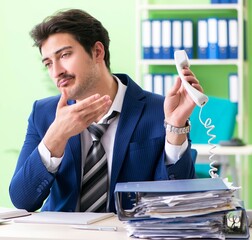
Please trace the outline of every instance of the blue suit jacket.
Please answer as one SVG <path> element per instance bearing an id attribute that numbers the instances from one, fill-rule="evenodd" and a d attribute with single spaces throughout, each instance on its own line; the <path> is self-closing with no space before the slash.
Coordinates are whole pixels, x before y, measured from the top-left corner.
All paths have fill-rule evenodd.
<path id="1" fill-rule="evenodd" d="M 127 86 L 125 97 L 122 108 L 116 133 L 114 147 L 111 179 L 110 188 L 110 211 L 115 211 L 114 196 L 113 192 L 117 182 L 138 181 L 144 181 L 194 178 L 195 174 L 194 165 L 191 155 L 190 145 L 180 160 L 174 165 L 166 166 L 164 154 L 165 132 L 163 124 L 164 118 L 163 107 L 164 97 L 144 91 L 132 80 L 126 74 L 117 74 L 118 78 Z M 55 117 L 56 109 L 60 96 L 51 97 L 34 102 L 33 109 L 28 121 L 28 127 L 26 136 L 9 189 L 11 199 L 14 205 L 18 208 L 23 208 L 29 211 L 34 211 L 42 207 L 42 210 L 61 211 L 75 211 L 77 202 L 80 192 L 81 168 L 81 150 L 80 135 L 70 138 L 65 150 L 65 154 L 61 164 L 57 173 L 53 174 L 49 173 L 42 162 L 37 147 Z M 123 207 L 130 207 L 131 203 L 131 199 L 126 199 Z"/>

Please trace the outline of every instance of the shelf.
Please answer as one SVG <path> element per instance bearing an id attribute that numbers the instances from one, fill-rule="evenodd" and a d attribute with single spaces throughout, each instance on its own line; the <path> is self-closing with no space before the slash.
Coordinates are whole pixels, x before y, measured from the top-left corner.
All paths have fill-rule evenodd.
<path id="1" fill-rule="evenodd" d="M 137 0 L 136 9 L 137 13 L 136 22 L 137 29 L 136 30 L 136 45 L 137 49 L 136 58 L 136 81 L 143 84 L 143 76 L 147 73 L 153 71 L 154 73 L 163 72 L 162 66 L 175 66 L 174 59 L 142 59 L 141 33 L 141 20 L 151 18 L 153 16 L 158 19 L 160 15 L 162 20 L 167 16 L 168 19 L 185 19 L 189 16 L 194 21 L 194 25 L 198 19 L 206 17 L 228 18 L 230 15 L 230 18 L 237 18 L 239 46 L 238 47 L 238 59 L 190 59 L 190 66 L 201 66 L 197 70 L 202 72 L 203 67 L 206 70 L 215 68 L 215 66 L 219 66 L 215 73 L 216 78 L 222 74 L 222 72 L 217 72 L 223 67 L 224 71 L 232 71 L 236 72 L 239 80 L 238 93 L 238 112 L 236 120 L 238 125 L 237 130 L 237 136 L 247 142 L 248 134 L 245 130 L 248 123 L 245 122 L 244 114 L 246 96 L 244 96 L 244 89 L 246 88 L 247 76 L 244 72 L 245 68 L 244 55 L 244 21 L 246 21 L 246 7 L 245 0 L 239 0 L 239 2 L 235 4 L 212 4 L 208 3 L 202 4 L 195 4 L 193 0 L 190 1 L 186 4 L 179 4 L 175 1 L 171 1 L 167 0 L 162 2 L 145 0 Z M 222 83 L 227 79 L 222 77 L 223 81 Z M 194 54 L 197 46 L 195 44 Z M 173 69 L 169 71 L 173 74 Z M 193 33 L 196 36 L 197 31 Z M 167 10 L 168 14 L 165 13 Z"/>
<path id="2" fill-rule="evenodd" d="M 169 10 L 173 11 L 174 10 L 183 10 L 181 11 L 188 10 L 196 10 L 200 11 L 205 10 L 238 10 L 240 6 L 239 4 L 190 4 L 186 5 L 164 4 L 144 4 L 140 6 L 141 11 L 142 10 L 159 10 L 157 11 L 164 10 L 169 11 Z"/>
<path id="3" fill-rule="evenodd" d="M 236 59 L 232 60 L 232 59 L 221 60 L 219 59 L 190 59 L 190 64 L 193 65 L 234 65 L 238 66 L 239 64 L 238 60 Z M 149 60 L 143 59 L 139 61 L 141 65 L 175 65 L 175 63 L 173 59 L 151 59 Z"/>

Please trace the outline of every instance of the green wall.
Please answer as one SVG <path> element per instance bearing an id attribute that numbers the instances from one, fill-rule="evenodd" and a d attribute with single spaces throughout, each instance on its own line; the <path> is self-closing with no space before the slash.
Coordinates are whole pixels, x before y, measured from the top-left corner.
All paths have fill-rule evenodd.
<path id="1" fill-rule="evenodd" d="M 19 151 L 23 143 L 27 125 L 27 120 L 33 104 L 34 100 L 42 98 L 53 94 L 57 91 L 51 82 L 42 66 L 40 56 L 38 49 L 32 46 L 33 43 L 29 36 L 29 32 L 35 24 L 39 22 L 45 17 L 60 9 L 67 8 L 80 8 L 85 10 L 100 20 L 110 33 L 111 43 L 111 68 L 113 72 L 123 72 L 128 73 L 134 80 L 135 74 L 135 61 L 136 57 L 135 40 L 136 32 L 135 17 L 135 4 L 136 0 L 109 0 L 105 1 L 99 0 L 54 0 L 42 0 L 44 1 L 32 0 L 21 1 L 15 0 L 2 0 L 0 6 L 0 27 L 1 31 L 0 44 L 1 48 L 0 69 L 1 82 L 0 107 L 1 116 L 0 123 L 0 206 L 12 206 L 8 193 L 8 188 L 11 177 L 13 173 Z M 249 77 L 252 66 L 252 50 L 248 43 L 247 53 L 248 57 L 248 67 Z M 251 42 L 252 34 L 249 30 L 252 23 L 251 16 L 247 28 L 248 42 Z M 247 98 L 248 117 L 252 119 L 252 110 L 248 103 L 252 100 Z M 166 0 L 170 3 L 188 3 L 188 0 Z M 191 3 L 207 3 L 209 0 L 192 0 Z M 207 86 L 207 92 L 214 92 L 215 85 Z M 246 90 L 252 90 L 251 80 L 249 81 Z M 248 13 L 252 11 L 252 2 L 248 7 Z M 247 132 L 252 133 L 251 126 L 248 127 Z M 249 133 L 249 142 L 252 143 L 252 137 Z M 252 208 L 252 199 L 247 207 Z M 248 170 L 249 180 L 252 179 L 250 172 Z M 248 190 L 252 198 L 252 190 Z M 252 167 L 250 163 L 249 170 Z"/>

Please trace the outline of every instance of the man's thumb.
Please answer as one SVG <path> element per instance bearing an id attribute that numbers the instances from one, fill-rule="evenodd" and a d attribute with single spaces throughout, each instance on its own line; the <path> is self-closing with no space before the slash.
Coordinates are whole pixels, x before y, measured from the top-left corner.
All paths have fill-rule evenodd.
<path id="1" fill-rule="evenodd" d="M 58 103 L 58 108 L 61 107 L 63 107 L 67 105 L 67 100 L 68 100 L 66 91 L 63 89 L 62 88 L 61 95 L 60 99 Z"/>

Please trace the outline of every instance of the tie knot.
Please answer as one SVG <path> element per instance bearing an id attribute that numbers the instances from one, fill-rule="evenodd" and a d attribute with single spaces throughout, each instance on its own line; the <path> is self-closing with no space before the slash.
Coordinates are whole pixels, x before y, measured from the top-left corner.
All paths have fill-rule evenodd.
<path id="1" fill-rule="evenodd" d="M 101 138 L 109 126 L 109 125 L 114 119 L 118 113 L 119 112 L 113 111 L 107 118 L 105 121 L 106 123 L 97 124 L 95 123 L 91 124 L 88 128 L 88 130 L 90 133 L 93 139 L 93 141 L 100 141 Z"/>
<path id="2" fill-rule="evenodd" d="M 88 128 L 88 132 L 89 131 L 93 139 L 93 141 L 100 141 L 101 138 L 107 129 L 109 125 L 110 124 L 96 124 L 95 123 L 91 124 Z"/>

